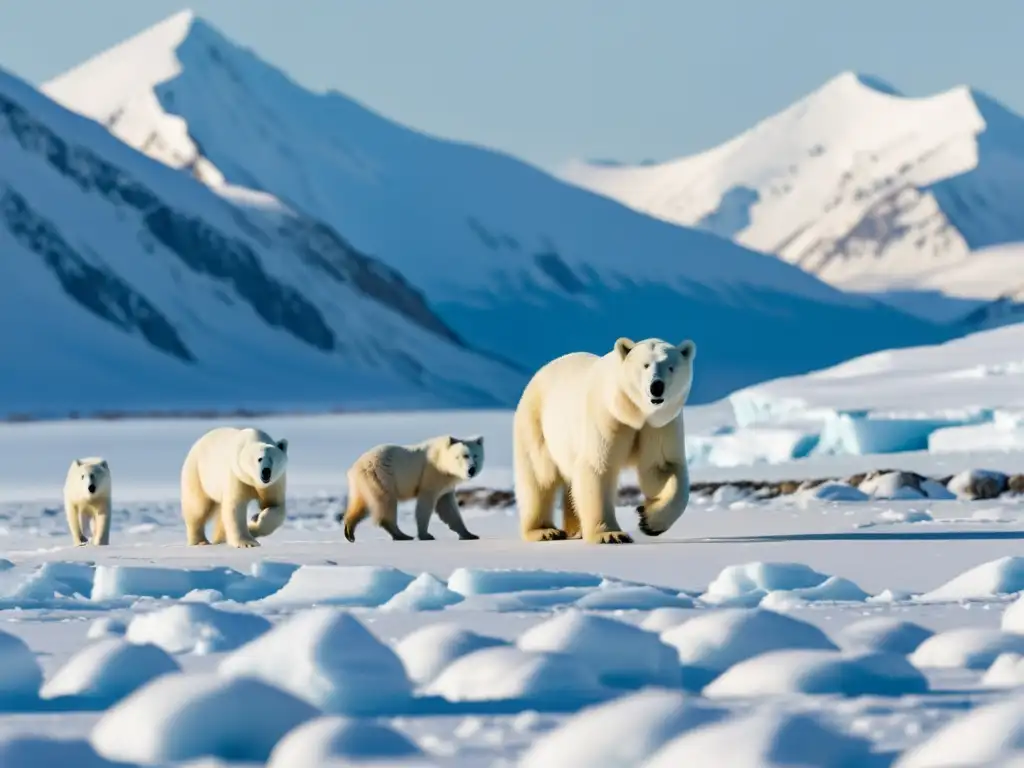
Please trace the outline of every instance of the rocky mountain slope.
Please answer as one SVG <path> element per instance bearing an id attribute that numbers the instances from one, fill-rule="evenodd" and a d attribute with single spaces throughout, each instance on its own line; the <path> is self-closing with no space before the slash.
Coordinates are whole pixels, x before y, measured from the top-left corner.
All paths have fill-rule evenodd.
<path id="1" fill-rule="evenodd" d="M 430 137 L 391 122 L 337 93 L 313 94 L 186 11 L 105 52 L 44 86 L 47 95 L 105 125 L 115 136 L 164 163 L 198 178 L 252 220 L 264 214 L 251 200 L 271 198 L 331 228 L 361 253 L 372 255 L 419 288 L 442 321 L 469 344 L 530 370 L 559 354 L 580 349 L 603 352 L 621 335 L 695 339 L 701 348 L 694 402 L 714 399 L 745 384 L 825 366 L 873 349 L 939 340 L 948 332 L 860 296 L 848 295 L 789 265 L 710 234 L 661 222 L 563 182 L 501 153 Z"/>

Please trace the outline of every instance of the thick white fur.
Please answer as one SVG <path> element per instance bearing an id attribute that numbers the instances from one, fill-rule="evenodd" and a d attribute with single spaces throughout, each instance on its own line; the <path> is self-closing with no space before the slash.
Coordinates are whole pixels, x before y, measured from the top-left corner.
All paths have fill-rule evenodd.
<path id="1" fill-rule="evenodd" d="M 288 440 L 275 440 L 259 429 L 223 427 L 206 432 L 191 448 L 184 462 L 181 477 L 181 504 L 189 545 L 201 545 L 226 542 L 233 547 L 259 547 L 256 537 L 268 536 L 282 525 L 286 516 L 285 496 Z M 247 505 L 254 500 L 258 501 L 261 511 L 250 520 L 246 520 Z M 211 517 L 215 520 L 212 542 L 206 538 L 205 528 Z M 267 478 L 262 475 L 263 469 L 270 470 Z"/>
<path id="2" fill-rule="evenodd" d="M 619 474 L 624 467 L 635 467 L 646 504 L 637 508 L 642 532 L 659 536 L 681 516 L 688 502 L 689 488 L 682 409 L 691 388 L 696 345 L 690 340 L 676 346 L 655 338 L 637 342 L 620 337 L 612 351 L 601 357 L 587 353 L 572 353 L 556 359 L 542 367 L 529 382 L 516 409 L 513 426 L 515 490 L 523 538 L 529 542 L 581 537 L 591 543 L 623 543 L 633 541 L 619 526 L 614 513 Z M 564 530 L 555 526 L 553 514 L 555 498 L 560 489 L 564 497 Z M 661 404 L 650 394 L 653 380 L 664 382 Z"/>
<path id="3" fill-rule="evenodd" d="M 66 475 L 64 490 L 64 503 L 67 520 L 74 545 L 81 546 L 87 543 L 84 531 L 88 522 L 91 530 L 92 544 L 104 546 L 109 544 L 111 517 L 111 476 L 107 461 L 99 457 L 88 457 L 73 460 Z"/>
<path id="4" fill-rule="evenodd" d="M 465 527 L 454 492 L 457 484 L 478 474 L 484 463 L 483 437 L 462 439 L 444 435 L 413 445 L 378 445 L 360 456 L 348 470 L 349 500 L 344 518 L 345 537 L 350 541 L 355 541 L 355 528 L 368 514 L 395 540 L 409 540 L 413 538 L 402 532 L 397 526 L 397 504 L 415 498 L 417 502 L 415 513 L 417 536 L 422 541 L 435 539 L 427 530 L 432 511 L 462 540 L 478 539 Z"/>

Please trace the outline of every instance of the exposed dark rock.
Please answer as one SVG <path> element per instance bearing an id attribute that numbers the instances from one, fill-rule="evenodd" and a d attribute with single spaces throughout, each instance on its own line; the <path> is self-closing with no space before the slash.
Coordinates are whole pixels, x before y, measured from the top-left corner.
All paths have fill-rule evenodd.
<path id="1" fill-rule="evenodd" d="M 37 121 L 20 105 L 0 94 L 0 133 L 10 134 L 23 149 L 44 158 L 52 168 L 74 182 L 84 191 L 97 193 L 109 200 L 133 208 L 140 214 L 142 225 L 190 270 L 228 283 L 267 324 L 284 330 L 303 342 L 323 351 L 332 351 L 335 345 L 334 335 L 317 308 L 292 287 L 279 282 L 267 274 L 255 252 L 244 242 L 226 236 L 201 219 L 193 218 L 171 208 L 158 196 L 124 170 L 113 165 L 86 148 L 69 145 L 45 125 Z M 212 201 L 229 209 L 230 205 L 211 196 Z"/>
<path id="2" fill-rule="evenodd" d="M 0 184 L 0 221 L 25 249 L 38 255 L 57 279 L 69 297 L 94 315 L 128 333 L 138 332 L 154 347 L 185 362 L 194 362 L 195 358 L 173 326 L 146 297 L 111 272 L 86 260 L 67 243 L 55 225 L 32 209 L 21 195 L 8 187 Z"/>

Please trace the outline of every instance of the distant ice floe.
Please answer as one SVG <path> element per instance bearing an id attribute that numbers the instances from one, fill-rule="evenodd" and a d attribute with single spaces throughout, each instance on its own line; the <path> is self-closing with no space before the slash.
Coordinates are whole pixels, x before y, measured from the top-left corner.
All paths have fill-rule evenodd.
<path id="1" fill-rule="evenodd" d="M 687 435 L 687 454 L 692 464 L 727 467 L 764 463 L 782 463 L 815 455 L 866 455 L 928 450 L 936 453 L 1024 449 L 1024 368 L 1019 359 L 1019 331 L 1004 329 L 973 334 L 946 344 L 873 353 L 809 374 L 782 378 L 747 387 L 728 395 L 735 425 Z"/>

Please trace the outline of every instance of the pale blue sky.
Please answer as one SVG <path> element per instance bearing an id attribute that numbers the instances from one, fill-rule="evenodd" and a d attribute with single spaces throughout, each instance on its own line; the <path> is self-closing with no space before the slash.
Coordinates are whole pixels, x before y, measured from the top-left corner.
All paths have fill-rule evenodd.
<path id="1" fill-rule="evenodd" d="M 197 0 L 0 0 L 0 65 L 37 84 L 175 11 L 189 6 L 235 40 L 250 47 L 309 88 L 335 88 L 400 121 L 429 132 L 500 148 L 550 169 L 570 157 L 662 159 L 713 146 L 781 108 L 845 68 L 876 74 L 909 95 L 922 95 L 965 82 L 986 91 L 1020 113 L 1024 108 L 1024 1 L 1011 0 L 575 0 Z"/>

